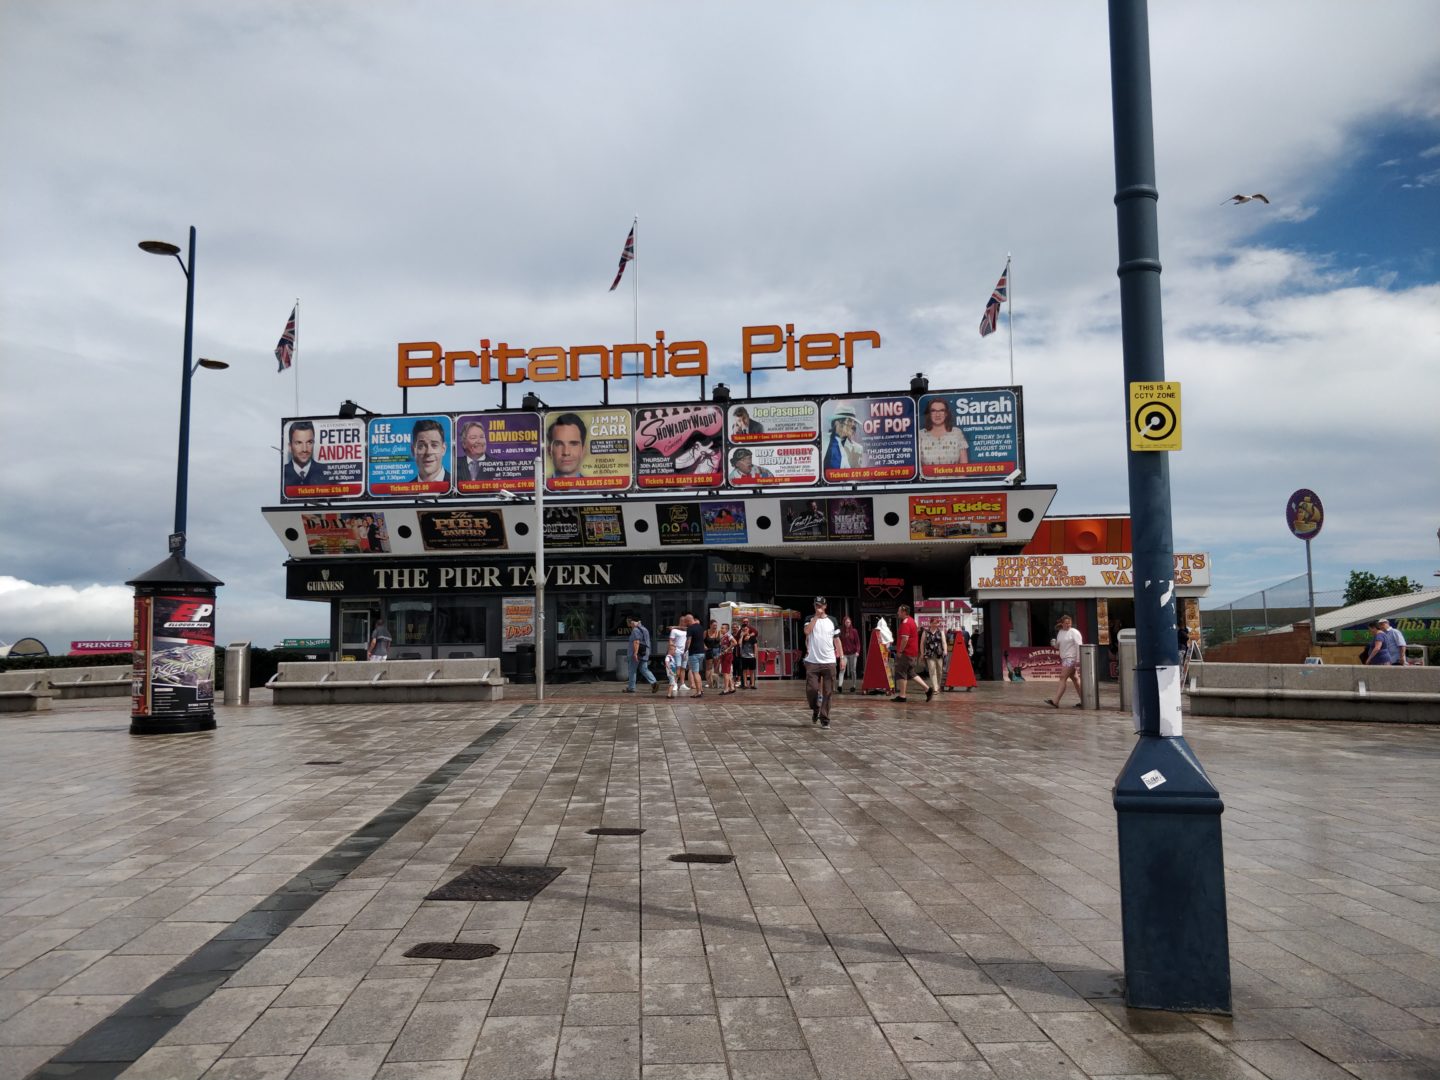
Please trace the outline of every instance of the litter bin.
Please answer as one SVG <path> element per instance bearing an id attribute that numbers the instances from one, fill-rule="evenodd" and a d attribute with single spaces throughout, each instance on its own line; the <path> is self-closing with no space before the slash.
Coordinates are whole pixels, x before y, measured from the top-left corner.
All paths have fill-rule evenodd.
<path id="1" fill-rule="evenodd" d="M 227 705 L 248 705 L 250 697 L 251 641 L 232 642 L 226 647 L 224 676 L 223 703 Z"/>
<path id="2" fill-rule="evenodd" d="M 1137 656 L 1136 629 L 1132 628 L 1123 628 L 1117 634 L 1118 654 L 1118 676 L 1121 711 L 1133 713 L 1134 672 Z"/>
<path id="3" fill-rule="evenodd" d="M 533 683 L 535 679 L 535 645 L 521 644 L 516 646 L 515 672 L 514 681 L 518 683 Z"/>
<path id="4" fill-rule="evenodd" d="M 1099 647 L 1095 645 L 1081 645 L 1080 667 L 1081 703 L 1086 710 L 1098 710 L 1098 657 Z"/>

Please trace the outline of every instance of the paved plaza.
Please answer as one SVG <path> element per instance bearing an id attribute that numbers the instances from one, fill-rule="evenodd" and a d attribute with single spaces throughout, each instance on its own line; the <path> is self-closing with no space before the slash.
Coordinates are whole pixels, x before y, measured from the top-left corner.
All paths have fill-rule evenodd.
<path id="1" fill-rule="evenodd" d="M 218 710 L 219 730 L 204 735 L 132 739 L 126 699 L 57 703 L 53 712 L 0 718 L 0 1077 L 349 1080 L 902 1080 L 1130 1077 L 1413 1080 L 1440 1074 L 1440 728 L 1188 719 L 1186 736 L 1222 793 L 1235 1014 L 1230 1018 L 1125 1009 L 1112 782 L 1135 741 L 1125 714 L 1045 707 L 1050 685 L 992 685 L 907 706 L 846 694 L 828 732 L 812 727 L 799 683 L 679 702 L 598 683 L 554 688 L 539 705 L 520 686 L 498 703 L 272 708 L 266 701 Z M 425 894 L 471 866 L 498 863 L 563 867 L 565 872 L 530 902 L 425 901 Z M 472 961 L 406 958 L 416 943 L 494 943 L 497 955 Z M 681 852 L 733 854 L 730 864 L 676 864 Z M 640 838 L 588 835 L 593 827 L 644 828 Z"/>

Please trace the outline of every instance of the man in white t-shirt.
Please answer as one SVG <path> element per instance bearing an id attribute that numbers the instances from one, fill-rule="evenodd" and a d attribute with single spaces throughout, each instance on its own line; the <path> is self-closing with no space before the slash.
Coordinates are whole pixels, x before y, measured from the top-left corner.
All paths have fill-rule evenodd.
<path id="1" fill-rule="evenodd" d="M 812 710 L 812 723 L 818 723 L 827 729 L 830 725 L 829 707 L 834 690 L 838 658 L 843 656 L 840 632 L 827 613 L 827 599 L 821 595 L 814 598 L 814 613 L 804 628 L 807 647 L 805 660 L 807 700 Z"/>
<path id="2" fill-rule="evenodd" d="M 1057 693 L 1053 699 L 1047 699 L 1047 703 L 1054 707 L 1058 708 L 1068 683 L 1073 681 L 1077 698 L 1082 697 L 1078 671 L 1080 660 L 1080 648 L 1083 643 L 1080 632 L 1072 627 L 1072 618 L 1068 615 L 1062 615 L 1054 643 L 1059 652 L 1062 669 Z M 1082 707 L 1084 701 L 1077 701 L 1073 707 Z"/>

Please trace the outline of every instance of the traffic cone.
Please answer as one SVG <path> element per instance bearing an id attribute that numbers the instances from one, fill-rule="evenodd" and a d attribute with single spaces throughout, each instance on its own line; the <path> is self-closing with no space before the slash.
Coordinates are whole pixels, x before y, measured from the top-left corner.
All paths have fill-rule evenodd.
<path id="1" fill-rule="evenodd" d="M 889 694 L 894 688 L 886 662 L 887 650 L 879 638 L 878 632 L 872 631 L 866 662 L 862 691 L 866 693 L 880 693 Z"/>
<path id="2" fill-rule="evenodd" d="M 950 649 L 950 659 L 944 685 L 947 689 L 974 688 L 977 684 L 970 658 L 957 635 L 957 647 Z"/>

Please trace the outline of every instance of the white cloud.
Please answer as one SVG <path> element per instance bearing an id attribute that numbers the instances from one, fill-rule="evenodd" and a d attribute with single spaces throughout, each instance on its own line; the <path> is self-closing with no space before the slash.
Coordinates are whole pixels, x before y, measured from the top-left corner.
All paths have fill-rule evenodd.
<path id="1" fill-rule="evenodd" d="M 77 588 L 69 585 L 40 585 L 8 576 L 0 576 L 0 639 L 11 643 L 24 636 L 36 637 L 45 643 L 53 654 L 68 652 L 70 640 L 110 640 L 129 639 L 132 632 L 133 595 L 130 589 L 114 585 L 93 584 Z"/>
<path id="2" fill-rule="evenodd" d="M 1124 510 L 1114 192 L 1106 27 L 1102 8 L 1061 3 L 987 12 L 978 36 L 975 6 L 900 3 L 877 6 L 740 4 L 529 7 L 420 0 L 402 10 L 381 5 L 19 0 L 8 5 L 0 50 L 0 94 L 27 107 L 0 111 L 0 355 L 5 377 L 0 419 L 20 462 L 0 476 L 0 543 L 9 573 L 42 587 L 123 581 L 163 558 L 173 510 L 183 279 L 173 262 L 139 254 L 135 241 L 199 229 L 195 350 L 233 365 L 195 378 L 188 532 L 191 557 L 221 579 L 221 633 L 266 640 L 325 633 L 325 606 L 283 600 L 283 552 L 257 511 L 275 500 L 280 417 L 299 412 L 328 412 L 348 397 L 373 410 L 398 411 L 393 345 L 418 338 L 464 347 L 483 335 L 531 344 L 629 340 L 633 332 L 630 295 L 605 293 L 631 214 L 640 212 L 641 331 L 705 339 L 732 388 L 741 325 L 792 321 L 804 329 L 878 328 L 886 344 L 856 385 L 876 389 L 923 369 L 934 383 L 995 385 L 1008 377 L 1004 332 L 982 341 L 974 329 L 1007 251 L 1015 252 L 1016 375 L 1025 385 L 1032 481 L 1060 483 L 1059 512 Z M 1431 293 L 1365 289 L 1355 266 L 1253 243 L 1255 231 L 1279 220 L 1298 230 L 1323 224 L 1329 185 L 1386 117 L 1420 115 L 1435 96 L 1440 41 L 1412 30 L 1431 16 L 1430 0 L 1371 5 L 1295 3 L 1151 6 L 1151 29 L 1168 361 L 1187 385 L 1187 451 L 1175 457 L 1177 534 L 1201 534 L 1217 552 L 1217 593 L 1235 565 L 1252 577 L 1286 562 L 1265 540 L 1280 523 L 1273 489 L 1324 470 L 1322 495 L 1343 510 L 1316 558 L 1429 558 L 1434 527 L 1412 509 L 1438 505 L 1431 469 L 1406 469 L 1387 492 L 1362 467 L 1374 438 L 1397 439 L 1433 467 L 1432 420 L 1414 409 L 1437 398 Z M 275 375 L 271 350 L 297 295 L 302 300 L 298 373 Z M 411 394 L 411 408 L 461 409 L 497 403 L 471 387 Z M 1219 207 L 1236 190 L 1281 193 L 1273 206 Z M 1345 532 L 1345 516 L 1386 522 L 1374 536 Z M 796 389 L 762 377 L 755 391 Z"/>

